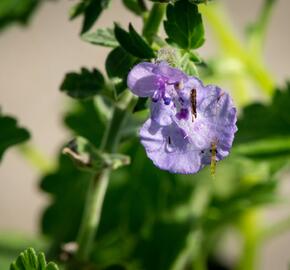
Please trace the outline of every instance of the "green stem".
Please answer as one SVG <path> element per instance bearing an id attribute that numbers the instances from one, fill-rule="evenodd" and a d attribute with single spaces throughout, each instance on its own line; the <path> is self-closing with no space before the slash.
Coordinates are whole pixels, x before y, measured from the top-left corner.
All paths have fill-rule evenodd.
<path id="1" fill-rule="evenodd" d="M 144 36 L 151 45 L 152 42 L 154 37 L 157 33 L 165 12 L 166 4 L 158 3 L 154 3 L 150 12 L 148 18 L 147 18 L 143 28 L 143 34 Z"/>
<path id="2" fill-rule="evenodd" d="M 264 92 L 265 94 L 270 95 L 274 92 L 274 81 L 269 71 L 265 69 L 264 65 L 259 58 L 252 56 L 252 53 L 242 46 L 240 40 L 234 35 L 234 31 L 230 28 L 229 24 L 221 10 L 219 9 L 217 4 L 205 6 L 201 5 L 200 10 L 202 14 L 207 20 L 215 34 L 218 41 L 225 54 L 232 56 L 240 60 L 244 65 L 247 69 L 249 73 Z"/>
<path id="3" fill-rule="evenodd" d="M 257 269 L 257 264 L 258 250 L 260 243 L 258 240 L 258 236 L 260 228 L 260 213 L 258 210 L 252 209 L 247 212 L 242 218 L 241 224 L 244 241 L 242 254 L 239 262 L 237 268 L 237 270 L 253 270 Z"/>
<path id="4" fill-rule="evenodd" d="M 278 1 L 274 0 L 264 0 L 264 3 L 259 16 L 257 22 L 251 26 L 249 38 L 249 47 L 253 55 L 256 55 L 258 58 L 261 54 L 262 50 L 265 39 L 267 27 L 268 24 L 273 10 L 274 4 Z"/>
<path id="5" fill-rule="evenodd" d="M 56 166 L 53 162 L 48 159 L 42 152 L 33 145 L 30 143 L 27 143 L 20 145 L 18 148 L 20 152 L 25 158 L 25 159 L 41 172 L 44 173 L 46 173 L 52 171 Z"/>
<path id="6" fill-rule="evenodd" d="M 88 190 L 83 217 L 77 240 L 78 246 L 77 258 L 80 262 L 84 262 L 88 261 L 100 221 L 101 213 L 104 200 L 109 181 L 111 170 L 110 168 L 103 168 L 102 170 L 96 173 L 91 182 Z M 120 138 L 120 129 L 124 122 L 129 111 L 131 111 L 136 101 L 131 94 L 124 94 L 124 97 L 116 104 L 120 107 L 115 106 L 111 120 L 106 129 L 100 149 L 105 152 L 112 153 L 116 151 Z"/>
<path id="7" fill-rule="evenodd" d="M 116 107 L 115 106 L 112 116 L 111 120 L 107 129 L 105 132 L 102 142 L 101 146 L 101 150 L 108 153 L 111 153 L 116 151 L 119 141 L 120 137 L 120 133 L 119 131 L 121 126 L 122 126 L 127 114 L 127 112 L 123 110 Z"/>
<path id="8" fill-rule="evenodd" d="M 194 269 L 202 270 L 206 269 L 205 262 L 206 264 L 206 256 L 202 252 L 203 234 L 202 227 L 200 221 L 205 213 L 209 203 L 211 196 L 211 178 L 209 178 L 208 181 L 203 181 L 198 183 L 192 197 L 192 202 L 190 205 L 191 211 L 190 218 L 196 221 L 191 231 L 187 237 L 185 246 L 178 256 L 171 268 L 171 270 L 183 270 L 186 266 L 190 259 L 192 258 L 193 264 Z"/>
<path id="9" fill-rule="evenodd" d="M 85 211 L 83 217 L 82 222 L 77 241 L 79 246 L 78 250 L 77 257 L 82 263 L 88 260 L 90 255 L 95 236 L 100 220 L 102 208 L 103 203 L 108 185 L 109 179 L 110 169 L 105 169 L 95 175 L 90 184 L 87 195 Z"/>

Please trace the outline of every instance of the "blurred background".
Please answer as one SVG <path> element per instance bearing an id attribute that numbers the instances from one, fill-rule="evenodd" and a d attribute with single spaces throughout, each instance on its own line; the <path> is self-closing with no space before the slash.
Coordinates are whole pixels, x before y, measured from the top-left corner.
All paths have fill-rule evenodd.
<path id="1" fill-rule="evenodd" d="M 62 0 L 60 1 L 46 1 L 34 15 L 29 26 L 25 28 L 17 26 L 13 26 L 0 33 L 0 96 L 1 110 L 6 114 L 17 116 L 20 125 L 27 127 L 31 131 L 33 143 L 47 156 L 53 157 L 59 148 L 61 143 L 67 138 L 67 134 L 61 123 L 60 114 L 65 110 L 64 105 L 69 99 L 59 93 L 58 89 L 64 74 L 69 71 L 76 70 L 83 66 L 88 67 L 96 66 L 102 71 L 108 50 L 100 47 L 96 47 L 84 42 L 79 38 L 80 20 L 69 22 L 68 17 L 68 11 L 74 1 Z M 22 158 L 17 149 L 13 148 L 6 153 L 0 168 L 0 231 L 14 231 L 18 230 L 30 234 L 38 234 L 39 213 L 48 200 L 38 189 L 39 172 L 30 164 Z M 275 7 L 267 36 L 265 48 L 265 55 L 266 63 L 279 82 L 285 81 L 290 73 L 290 49 L 289 20 L 290 2 L 286 0 L 280 0 Z M 275 269 L 286 270 L 290 256 L 290 232 L 269 241 L 263 248 L 263 259 L 261 268 L 266 270 Z M 245 24 L 254 20 L 261 4 L 261 0 L 251 1 L 223 0 L 226 9 L 233 22 L 238 35 L 242 35 Z M 110 9 L 103 13 L 97 25 L 103 27 L 111 26 L 113 21 L 117 21 L 125 25 L 132 21 L 137 30 L 142 25 L 139 19 L 124 9 L 120 0 L 114 0 Z M 208 29 L 206 35 L 207 40 L 204 47 L 200 50 L 200 54 L 205 58 L 215 52 L 215 47 Z M 271 218 L 279 219 L 288 212 L 286 208 L 278 212 L 269 210 Z M 290 190 L 290 176 L 285 175 L 283 190 Z"/>

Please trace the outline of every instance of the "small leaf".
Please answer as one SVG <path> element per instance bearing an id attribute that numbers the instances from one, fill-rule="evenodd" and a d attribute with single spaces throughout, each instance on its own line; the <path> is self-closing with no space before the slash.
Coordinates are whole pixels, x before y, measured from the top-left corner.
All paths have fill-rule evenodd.
<path id="1" fill-rule="evenodd" d="M 130 158 L 127 156 L 119 154 L 112 154 L 104 153 L 95 148 L 89 141 L 81 137 L 77 137 L 67 144 L 67 146 L 63 149 L 63 153 L 71 157 L 74 162 L 76 162 L 77 166 L 83 169 L 86 169 L 90 171 L 99 171 L 104 168 L 109 168 L 116 169 L 130 163 Z"/>
<path id="2" fill-rule="evenodd" d="M 127 32 L 115 23 L 115 36 L 121 46 L 128 52 L 134 56 L 135 56 L 142 59 L 149 59 L 155 57 L 154 51 L 152 49 L 145 41 L 135 30 L 131 24 L 129 26 L 129 32 Z"/>
<path id="3" fill-rule="evenodd" d="M 128 9 L 137 15 L 142 15 L 142 13 L 147 11 L 147 8 L 144 4 L 143 6 L 143 2 L 138 0 L 122 0 L 123 3 L 127 9 Z"/>
<path id="4" fill-rule="evenodd" d="M 47 264 L 45 259 L 45 255 L 42 253 L 36 254 L 35 250 L 32 248 L 28 248 L 19 255 L 15 262 L 11 263 L 10 270 L 57 270 L 59 269 L 57 265 L 55 263 L 51 262 Z"/>
<path id="5" fill-rule="evenodd" d="M 117 47 L 110 52 L 106 60 L 105 64 L 107 73 L 110 78 L 116 77 L 123 78 L 127 75 L 134 62 L 136 61 L 136 58 L 135 58 L 128 53 L 122 48 L 121 47 Z"/>
<path id="6" fill-rule="evenodd" d="M 118 43 L 116 39 L 115 40 L 114 32 L 112 29 L 106 28 L 108 29 L 98 29 L 94 32 L 88 33 L 86 33 L 82 35 L 82 39 L 85 41 L 93 44 L 102 46 L 107 47 L 112 47 L 114 48 L 118 46 Z"/>
<path id="7" fill-rule="evenodd" d="M 167 19 L 164 23 L 164 27 L 168 37 L 167 41 L 177 45 L 181 48 L 187 50 L 199 48 L 204 42 L 204 29 L 201 15 L 198 11 L 198 7 L 186 0 L 176 2 L 174 5 L 171 4 L 167 6 Z"/>
<path id="8" fill-rule="evenodd" d="M 23 142 L 29 139 L 30 135 L 28 131 L 25 129 L 17 126 L 17 120 L 13 118 L 8 116 L 4 116 L 0 114 L 0 131 L 1 129 L 0 136 L 0 161 L 5 151 L 10 147 L 16 144 L 22 143 Z"/>
<path id="9" fill-rule="evenodd" d="M 94 69 L 91 71 L 85 68 L 82 68 L 80 73 L 70 72 L 72 73 L 67 73 L 60 87 L 60 90 L 65 92 L 71 97 L 78 99 L 86 99 L 91 98 L 97 94 L 103 89 L 104 85 L 104 79 L 102 74 L 96 69 Z"/>
<path id="10" fill-rule="evenodd" d="M 73 19 L 77 17 L 82 14 L 83 14 L 84 18 L 81 33 L 84 33 L 88 31 L 92 27 L 99 17 L 102 12 L 109 4 L 110 0 L 81 0 L 80 2 L 72 7 L 70 11 L 70 18 Z"/>

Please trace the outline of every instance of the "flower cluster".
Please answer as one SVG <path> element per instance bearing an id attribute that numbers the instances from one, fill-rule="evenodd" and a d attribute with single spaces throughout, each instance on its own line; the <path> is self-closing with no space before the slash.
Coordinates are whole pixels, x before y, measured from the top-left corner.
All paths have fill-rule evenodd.
<path id="1" fill-rule="evenodd" d="M 171 67 L 165 62 L 155 63 L 144 62 L 135 66 L 129 73 L 127 83 L 132 92 L 141 97 L 149 97 L 151 100 L 151 116 L 144 124 L 140 131 L 141 142 L 145 148 L 147 155 L 157 167 L 175 173 L 188 174 L 197 172 L 205 166 L 210 164 L 214 166 L 216 162 L 222 159 L 228 155 L 234 138 L 234 134 L 237 130 L 236 123 L 236 110 L 229 95 L 217 86 L 212 85 L 204 86 L 201 81 L 194 77 L 188 76 L 178 69 Z"/>

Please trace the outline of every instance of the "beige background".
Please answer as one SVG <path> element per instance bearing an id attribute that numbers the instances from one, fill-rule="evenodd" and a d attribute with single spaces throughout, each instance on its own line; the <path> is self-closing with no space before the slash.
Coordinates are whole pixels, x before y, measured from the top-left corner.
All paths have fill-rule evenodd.
<path id="1" fill-rule="evenodd" d="M 11 27 L 0 35 L 0 103 L 4 113 L 17 116 L 21 124 L 29 128 L 33 136 L 32 142 L 46 155 L 52 158 L 60 145 L 66 137 L 66 131 L 62 128 L 60 114 L 64 109 L 67 98 L 58 92 L 58 88 L 65 72 L 72 70 L 77 70 L 82 66 L 91 67 L 96 66 L 102 69 L 107 50 L 84 43 L 79 38 L 80 20 L 69 22 L 67 18 L 68 10 L 75 1 L 60 0 L 56 2 L 51 1 L 43 5 L 35 15 L 29 28 Z M 37 190 L 39 172 L 25 161 L 21 157 L 15 148 L 6 153 L 0 169 L 0 230 L 19 230 L 33 234 L 37 232 L 39 212 L 46 203 L 48 198 Z M 290 46 L 289 23 L 290 0 L 279 0 L 269 28 L 269 33 L 266 45 L 266 62 L 280 83 L 290 76 Z M 277 269 L 286 270 L 290 257 L 290 232 L 268 243 L 263 250 L 262 269 L 269 270 Z M 226 0 L 225 3 L 235 24 L 238 33 L 242 35 L 242 27 L 246 22 L 254 20 L 257 11 L 262 2 L 261 0 Z M 113 21 L 117 21 L 125 25 L 132 20 L 137 29 L 141 27 L 141 21 L 133 15 L 129 14 L 121 5 L 121 0 L 114 0 L 111 9 L 105 12 L 98 22 L 98 27 L 111 26 Z M 207 31 L 207 42 L 201 53 L 204 57 L 214 52 L 215 47 Z M 271 217 L 279 218 L 285 213 L 286 206 L 277 213 L 276 209 L 271 212 Z"/>

